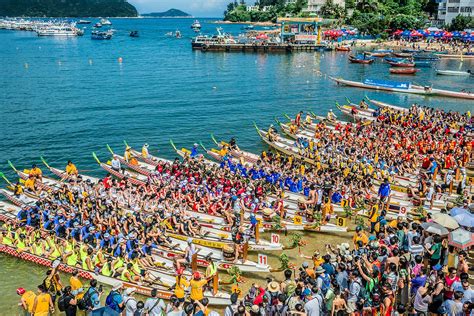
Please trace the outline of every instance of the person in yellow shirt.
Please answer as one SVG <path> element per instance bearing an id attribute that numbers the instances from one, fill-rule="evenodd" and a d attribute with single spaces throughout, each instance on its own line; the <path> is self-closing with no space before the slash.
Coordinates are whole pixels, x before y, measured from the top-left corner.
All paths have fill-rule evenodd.
<path id="1" fill-rule="evenodd" d="M 73 296 L 74 295 L 77 300 L 82 298 L 84 295 L 84 288 L 82 283 L 78 277 L 78 275 L 79 271 L 76 269 L 74 269 L 72 273 L 72 275 L 69 280 Z"/>
<path id="2" fill-rule="evenodd" d="M 20 306 L 26 311 L 27 315 L 31 314 L 33 310 L 33 306 L 36 296 L 36 294 L 32 291 L 27 291 L 23 288 L 18 288 L 17 290 L 17 294 L 21 297 L 19 305 Z"/>
<path id="3" fill-rule="evenodd" d="M 48 316 L 50 312 L 54 315 L 54 310 L 55 310 L 51 295 L 48 293 L 46 288 L 42 284 L 38 286 L 38 293 L 34 300 L 33 306 L 32 309 L 32 314 L 35 316 Z"/>
<path id="4" fill-rule="evenodd" d="M 72 175 L 77 176 L 78 174 L 78 170 L 74 164 L 69 160 L 67 163 L 66 169 L 65 170 L 67 175 L 70 176 Z"/>
<path id="5" fill-rule="evenodd" d="M 40 168 L 39 169 L 35 163 L 34 165 L 33 163 L 32 168 L 29 172 L 29 176 L 31 176 L 39 180 L 40 182 L 42 179 L 42 172 Z"/>
<path id="6" fill-rule="evenodd" d="M 142 157 L 147 159 L 148 157 L 149 159 L 149 150 L 148 152 L 149 145 L 146 143 L 145 143 L 142 148 Z"/>
<path id="7" fill-rule="evenodd" d="M 36 179 L 33 175 L 29 175 L 28 179 L 25 180 L 24 185 L 26 189 L 34 193 L 36 193 L 36 189 L 35 182 L 36 184 Z"/>
<path id="8" fill-rule="evenodd" d="M 358 226 L 356 227 L 356 231 L 353 237 L 353 243 L 355 248 L 358 249 L 359 247 L 358 242 L 361 242 L 363 246 L 367 245 L 368 241 L 368 239 L 367 235 L 363 232 L 362 227 Z"/>
<path id="9" fill-rule="evenodd" d="M 191 291 L 190 296 L 191 300 L 194 301 L 199 301 L 203 299 L 204 297 L 203 292 L 204 294 L 204 287 L 207 283 L 207 279 L 202 279 L 200 273 L 196 271 L 196 272 L 193 273 L 193 278 L 190 282 Z"/>
<path id="10" fill-rule="evenodd" d="M 177 272 L 175 289 L 174 292 L 178 299 L 181 303 L 184 303 L 185 299 L 185 289 L 187 289 L 190 285 L 189 281 L 182 275 L 184 271 L 184 268 L 180 268 Z"/>

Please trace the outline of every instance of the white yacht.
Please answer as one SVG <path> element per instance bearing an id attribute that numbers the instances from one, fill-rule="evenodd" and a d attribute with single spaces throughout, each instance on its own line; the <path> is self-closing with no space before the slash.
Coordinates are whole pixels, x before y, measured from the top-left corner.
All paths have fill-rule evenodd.
<path id="1" fill-rule="evenodd" d="M 83 31 L 79 29 L 72 25 L 49 25 L 51 26 L 36 29 L 37 35 L 40 36 L 50 36 L 67 37 L 78 36 L 83 34 Z"/>
<path id="2" fill-rule="evenodd" d="M 191 26 L 192 29 L 196 31 L 197 30 L 198 32 L 201 28 L 201 25 L 199 21 L 197 20 L 195 20 Z"/>
<path id="3" fill-rule="evenodd" d="M 111 21 L 105 18 L 103 18 L 100 20 L 100 24 L 103 25 L 112 25 Z"/>

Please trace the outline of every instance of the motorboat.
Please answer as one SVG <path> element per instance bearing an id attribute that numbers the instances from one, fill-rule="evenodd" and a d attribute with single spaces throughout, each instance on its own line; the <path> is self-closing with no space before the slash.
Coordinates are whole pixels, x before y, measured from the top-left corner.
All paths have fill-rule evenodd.
<path id="1" fill-rule="evenodd" d="M 199 21 L 197 20 L 196 20 L 192 23 L 191 27 L 193 30 L 198 31 L 200 30 L 202 26 L 201 25 Z"/>
<path id="2" fill-rule="evenodd" d="M 101 24 L 104 25 L 112 25 L 111 21 L 105 18 L 102 18 L 100 21 Z"/>
<path id="3" fill-rule="evenodd" d="M 131 31 L 129 34 L 130 37 L 139 37 L 139 34 L 137 30 L 133 30 L 135 31 Z"/>
<path id="4" fill-rule="evenodd" d="M 80 20 L 76 23 L 79 24 L 91 24 L 91 21 L 87 20 Z"/>
<path id="5" fill-rule="evenodd" d="M 474 73 L 470 70 L 464 71 L 460 71 L 444 70 L 436 69 L 436 73 L 439 75 L 456 76 L 474 76 Z"/>
<path id="6" fill-rule="evenodd" d="M 182 38 L 181 32 L 178 30 L 175 32 L 175 37 L 179 39 L 180 38 Z"/>
<path id="7" fill-rule="evenodd" d="M 112 38 L 113 34 L 111 31 L 103 31 L 95 30 L 91 32 L 91 39 L 96 40 L 109 40 Z"/>
<path id="8" fill-rule="evenodd" d="M 192 48 L 195 49 L 200 49 L 205 50 L 209 49 L 210 46 L 218 44 L 235 44 L 238 42 L 228 34 L 224 33 L 222 33 L 222 28 L 217 28 L 218 35 L 212 35 L 214 36 L 202 35 L 196 36 L 192 41 Z"/>
<path id="9" fill-rule="evenodd" d="M 95 23 L 94 26 L 94 28 L 101 28 L 102 26 L 102 24 L 98 22 L 99 23 Z"/>

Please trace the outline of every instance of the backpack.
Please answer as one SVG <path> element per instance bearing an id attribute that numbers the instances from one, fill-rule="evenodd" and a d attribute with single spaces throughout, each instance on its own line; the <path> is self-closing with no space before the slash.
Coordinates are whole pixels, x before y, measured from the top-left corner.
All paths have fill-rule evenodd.
<path id="1" fill-rule="evenodd" d="M 324 274 L 324 277 L 322 276 L 317 277 L 322 279 L 322 283 L 321 290 L 325 296 L 326 294 L 329 289 L 331 285 L 331 283 L 330 279 L 328 275 Z"/>
<path id="2" fill-rule="evenodd" d="M 97 293 L 95 289 L 89 288 L 83 297 L 83 298 L 78 301 L 77 305 L 80 310 L 89 310 L 93 308 L 92 296 L 94 292 Z"/>
<path id="3" fill-rule="evenodd" d="M 115 291 L 111 291 L 106 298 L 105 305 L 114 310 L 118 312 L 121 312 L 123 309 L 118 306 L 114 300 L 114 298 L 116 295 L 120 295 L 119 293 Z"/>
<path id="4" fill-rule="evenodd" d="M 58 308 L 61 312 L 65 312 L 66 310 L 69 306 L 69 302 L 66 302 L 66 299 L 70 297 L 66 294 L 65 294 L 61 296 L 58 301 Z"/>

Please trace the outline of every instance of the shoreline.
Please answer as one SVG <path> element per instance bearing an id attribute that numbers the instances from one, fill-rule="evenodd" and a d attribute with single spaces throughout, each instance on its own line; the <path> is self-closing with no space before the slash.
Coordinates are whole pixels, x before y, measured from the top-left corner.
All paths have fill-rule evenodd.
<path id="1" fill-rule="evenodd" d="M 247 25 L 264 26 L 279 26 L 282 24 L 270 22 L 252 22 L 248 21 L 244 22 L 234 22 L 221 20 L 217 20 L 219 21 L 214 21 L 209 23 L 218 24 L 230 24 L 228 25 L 237 24 L 235 25 L 242 24 Z"/>

